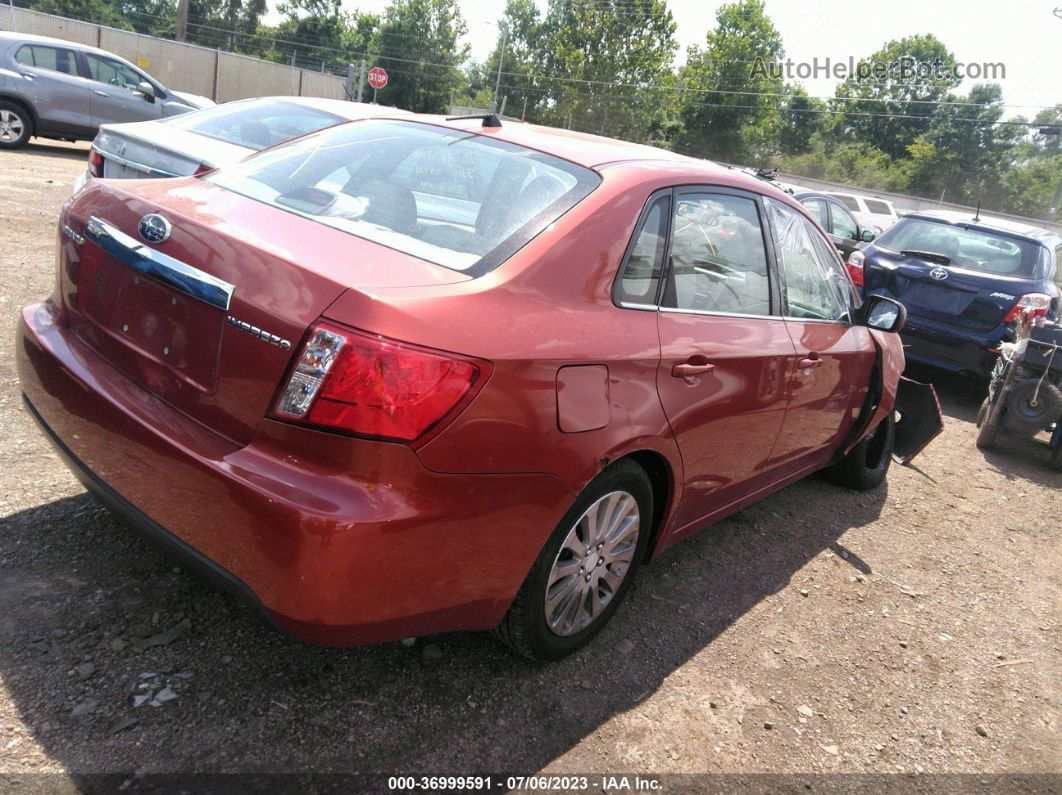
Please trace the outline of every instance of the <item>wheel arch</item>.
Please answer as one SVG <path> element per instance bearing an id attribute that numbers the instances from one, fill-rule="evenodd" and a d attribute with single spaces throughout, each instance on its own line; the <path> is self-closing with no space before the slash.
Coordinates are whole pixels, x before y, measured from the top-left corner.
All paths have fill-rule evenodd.
<path id="1" fill-rule="evenodd" d="M 651 560 L 659 543 L 664 526 L 673 501 L 675 479 L 670 464 L 661 453 L 649 449 L 642 449 L 628 453 L 616 460 L 630 460 L 641 468 L 649 479 L 653 496 L 653 511 L 651 535 L 646 546 L 644 562 Z"/>
<path id="2" fill-rule="evenodd" d="M 39 121 L 36 112 L 31 103 L 20 95 L 9 90 L 0 90 L 0 101 L 5 101 L 17 105 L 25 110 L 29 115 L 32 127 L 30 135 L 35 136 L 39 127 Z"/>

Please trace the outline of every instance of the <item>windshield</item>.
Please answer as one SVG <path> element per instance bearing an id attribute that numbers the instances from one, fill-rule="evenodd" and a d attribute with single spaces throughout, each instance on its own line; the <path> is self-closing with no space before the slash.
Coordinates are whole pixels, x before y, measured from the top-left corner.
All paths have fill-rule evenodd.
<path id="1" fill-rule="evenodd" d="M 925 252 L 946 257 L 949 265 L 990 274 L 1022 278 L 1034 278 L 1040 255 L 1040 246 L 1034 242 L 981 230 L 970 229 L 946 223 L 913 218 L 902 219 L 876 242 L 879 246 L 900 252 L 905 251 Z"/>
<path id="2" fill-rule="evenodd" d="M 246 196 L 443 266 L 479 275 L 498 265 L 589 193 L 600 181 L 594 172 L 550 156 L 481 135 L 413 122 L 375 120 L 346 123 L 259 155 L 209 177 L 211 182 Z"/>
<path id="3" fill-rule="evenodd" d="M 191 113 L 179 115 L 166 120 L 170 125 L 218 140 L 257 151 L 344 121 L 340 116 L 293 102 L 253 100 L 255 101 L 230 103 Z"/>

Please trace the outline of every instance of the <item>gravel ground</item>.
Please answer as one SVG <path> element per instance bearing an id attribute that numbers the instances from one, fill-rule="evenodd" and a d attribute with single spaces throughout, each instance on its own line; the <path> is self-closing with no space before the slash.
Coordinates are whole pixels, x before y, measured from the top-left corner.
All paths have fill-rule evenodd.
<path id="1" fill-rule="evenodd" d="M 55 216 L 84 164 L 87 146 L 56 144 L 0 153 L 5 190 L 0 197 L 0 461 L 0 773 L 363 771 L 418 773 L 516 772 L 1017 773 L 1062 772 L 1059 498 L 1062 476 L 1047 470 L 1043 440 L 1009 440 L 1000 452 L 986 455 L 975 448 L 973 417 L 981 398 L 978 385 L 923 372 L 938 383 L 946 417 L 946 430 L 911 468 L 894 467 L 886 487 L 867 495 L 842 491 L 816 478 L 799 483 L 680 545 L 643 571 L 629 601 L 591 647 L 557 664 L 538 666 L 515 658 L 484 634 L 453 634 L 382 646 L 333 651 L 298 644 L 261 627 L 247 610 L 188 575 L 113 521 L 70 476 L 22 408 L 11 356 L 17 308 L 46 294 L 52 286 Z"/>

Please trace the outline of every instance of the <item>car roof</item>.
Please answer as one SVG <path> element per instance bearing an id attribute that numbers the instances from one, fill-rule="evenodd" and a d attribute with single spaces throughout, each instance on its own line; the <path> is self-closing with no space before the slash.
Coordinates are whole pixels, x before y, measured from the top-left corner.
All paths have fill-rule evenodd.
<path id="1" fill-rule="evenodd" d="M 968 212 L 941 210 L 927 210 L 907 213 L 906 218 L 916 218 L 983 229 L 987 231 L 999 231 L 1032 239 L 1052 248 L 1062 242 L 1062 237 L 1056 232 L 1032 225 L 1001 218 L 978 216 Z"/>
<path id="2" fill-rule="evenodd" d="M 44 44 L 52 46 L 59 46 L 70 49 L 76 49 L 81 51 L 101 54 L 125 60 L 111 52 L 102 49 L 72 41 L 50 37 L 41 36 L 34 34 L 26 34 L 8 31 L 0 31 L 0 42 L 22 42 L 30 44 Z"/>
<path id="3" fill-rule="evenodd" d="M 692 164 L 704 164 L 709 162 L 648 145 L 627 142 L 592 134 L 507 120 L 503 120 L 500 127 L 484 127 L 479 118 L 450 119 L 443 116 L 417 114 L 410 117 L 410 121 L 423 121 L 454 129 L 481 134 L 544 152 L 589 168 L 593 168 L 609 163 L 624 161 L 665 161 Z"/>
<path id="4" fill-rule="evenodd" d="M 280 102 L 291 103 L 324 111 L 352 120 L 362 119 L 369 115 L 378 116 L 400 116 L 413 115 L 410 111 L 394 107 L 336 99 L 313 97 L 275 95 L 243 99 L 223 104 Z"/>
<path id="5" fill-rule="evenodd" d="M 824 192 L 808 190 L 809 191 L 797 191 L 792 196 L 798 201 L 802 201 L 811 198 L 821 199 L 838 205 L 847 209 L 847 207 L 840 200 L 837 195 Z"/>

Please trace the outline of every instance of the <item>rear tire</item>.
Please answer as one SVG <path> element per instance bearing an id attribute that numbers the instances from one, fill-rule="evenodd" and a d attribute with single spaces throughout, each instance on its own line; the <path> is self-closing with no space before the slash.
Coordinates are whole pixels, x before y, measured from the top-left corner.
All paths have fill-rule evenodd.
<path id="1" fill-rule="evenodd" d="M 33 131 L 32 117 L 26 109 L 20 105 L 0 99 L 0 149 L 16 149 L 26 145 Z"/>
<path id="2" fill-rule="evenodd" d="M 824 477 L 835 485 L 859 491 L 868 491 L 880 485 L 885 479 L 892 460 L 895 438 L 895 426 L 891 411 L 878 426 L 852 449 L 844 458 L 824 471 Z"/>
<path id="3" fill-rule="evenodd" d="M 587 644 L 608 622 L 629 591 L 644 554 L 652 528 L 653 497 L 650 481 L 642 468 L 630 460 L 621 460 L 599 474 L 584 490 L 546 542 L 503 621 L 493 633 L 514 651 L 528 658 L 543 661 L 560 659 Z M 631 538 L 636 525 L 637 535 Z"/>

